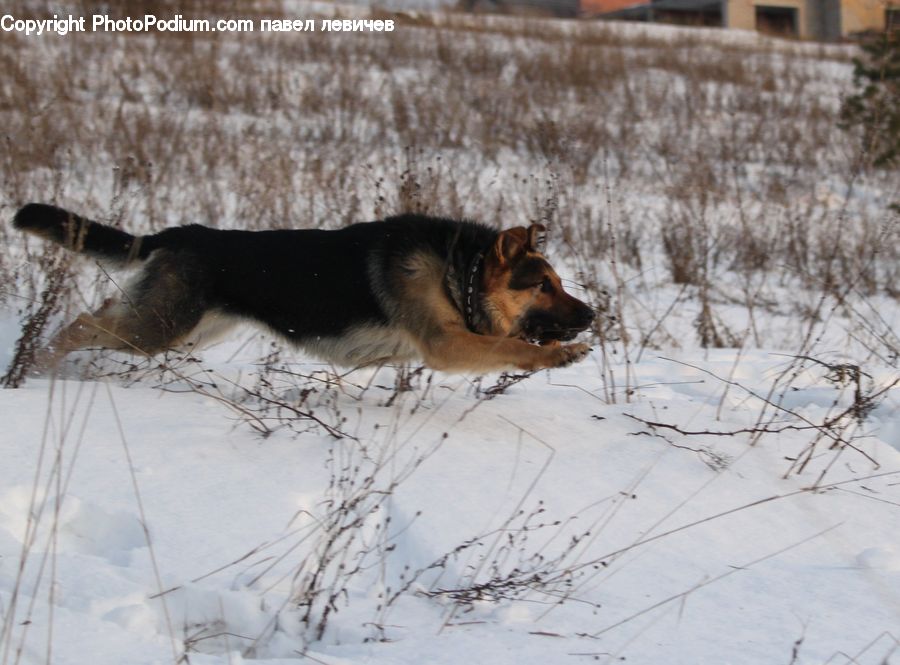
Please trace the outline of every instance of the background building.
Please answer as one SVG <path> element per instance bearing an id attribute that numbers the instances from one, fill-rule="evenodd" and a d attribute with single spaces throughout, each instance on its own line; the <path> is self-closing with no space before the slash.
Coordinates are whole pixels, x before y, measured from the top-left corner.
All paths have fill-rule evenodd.
<path id="1" fill-rule="evenodd" d="M 894 0 L 656 0 L 649 2 L 635 2 L 631 0 L 582 0 L 583 12 L 604 17 L 698 25 L 718 26 L 752 30 L 807 39 L 833 41 L 871 31 L 900 28 L 900 2 Z"/>

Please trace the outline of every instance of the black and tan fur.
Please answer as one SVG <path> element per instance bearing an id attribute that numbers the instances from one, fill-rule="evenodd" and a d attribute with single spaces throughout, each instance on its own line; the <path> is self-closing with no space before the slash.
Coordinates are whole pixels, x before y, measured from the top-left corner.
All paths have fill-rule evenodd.
<path id="1" fill-rule="evenodd" d="M 152 235 L 136 236 L 45 204 L 28 204 L 15 215 L 15 227 L 122 268 L 141 264 L 141 270 L 120 297 L 108 299 L 98 311 L 82 314 L 52 340 L 44 356 L 44 365 L 53 366 L 70 351 L 90 347 L 104 347 L 151 355 L 179 345 L 210 329 L 244 319 L 259 322 L 317 357 L 347 367 L 387 361 L 421 359 L 433 369 L 480 372 L 515 368 L 525 370 L 563 366 L 584 358 L 589 349 L 584 343 L 562 345 L 590 326 L 594 315 L 588 306 L 565 292 L 559 278 L 537 249 L 538 225 L 499 231 L 474 222 L 406 215 L 334 230 L 282 230 L 258 231 L 220 230 L 199 225 L 170 228 Z"/>

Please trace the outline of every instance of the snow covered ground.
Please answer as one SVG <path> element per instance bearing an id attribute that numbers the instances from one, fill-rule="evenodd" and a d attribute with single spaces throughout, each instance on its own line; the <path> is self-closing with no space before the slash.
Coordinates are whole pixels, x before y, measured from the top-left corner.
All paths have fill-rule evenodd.
<path id="1" fill-rule="evenodd" d="M 442 376 L 385 404 L 393 393 L 391 372 L 358 370 L 306 401 L 306 408 L 347 434 L 339 439 L 317 430 L 296 435 L 285 429 L 261 438 L 233 409 L 194 390 L 187 379 L 122 385 L 119 381 L 31 380 L 23 389 L 2 392 L 4 416 L 0 478 L 0 580 L 5 622 L 4 658 L 11 662 L 169 663 L 187 650 L 191 663 L 286 662 L 303 651 L 312 662 L 546 663 L 590 661 L 656 663 L 893 662 L 897 652 L 900 472 L 896 402 L 884 402 L 869 416 L 853 449 L 832 449 L 822 440 L 804 473 L 784 479 L 796 459 L 810 452 L 811 431 L 768 434 L 752 446 L 749 434 L 682 436 L 633 418 L 699 431 L 726 432 L 754 426 L 760 405 L 747 391 L 763 394 L 786 360 L 770 353 L 721 351 L 701 357 L 649 358 L 638 365 L 630 404 L 604 402 L 596 356 L 574 368 L 541 373 L 486 401 L 469 379 Z M 204 389 L 254 371 L 261 340 L 236 339 L 204 355 Z M 827 418 L 840 391 L 814 369 L 805 372 L 783 406 L 812 423 Z M 233 387 L 223 391 L 258 415 L 265 413 Z M 292 372 L 322 372 L 315 364 L 290 364 Z M 707 371 L 741 384 L 728 390 Z"/>
<path id="2" fill-rule="evenodd" d="M 898 391 L 897 217 L 886 206 L 900 197 L 897 174 L 856 168 L 852 140 L 834 128 L 840 96 L 850 80 L 849 47 L 776 42 L 741 33 L 421 13 L 404 15 L 395 35 L 222 36 L 185 42 L 126 36 L 7 41 L 0 55 L 12 76 L 0 80 L 0 115 L 10 139 L 0 161 L 0 213 L 6 218 L 26 199 L 52 200 L 139 231 L 188 220 L 231 226 L 325 226 L 378 217 L 399 206 L 511 224 L 544 220 L 551 228 L 549 253 L 572 289 L 606 311 L 589 338 L 595 350 L 582 364 L 526 377 L 459 377 L 406 367 L 338 372 L 246 326 L 210 349 L 146 360 L 86 351 L 71 360 L 60 377 L 33 377 L 0 397 L 0 663 L 118 665 L 122 663 L 533 664 L 562 663 L 875 665 L 900 663 L 900 405 Z M 43 298 L 48 254 L 1 225 L 0 369 L 12 363 L 21 328 Z M 50 327 L 100 300 L 118 279 L 81 260 Z M 289 16 L 365 11 L 292 1 Z"/>

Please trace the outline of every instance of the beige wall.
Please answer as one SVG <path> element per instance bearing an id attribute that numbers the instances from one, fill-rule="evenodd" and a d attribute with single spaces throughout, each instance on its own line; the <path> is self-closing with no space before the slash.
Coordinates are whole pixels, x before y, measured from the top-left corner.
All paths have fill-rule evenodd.
<path id="1" fill-rule="evenodd" d="M 885 26 L 885 11 L 889 5 L 885 0 L 841 0 L 841 31 L 844 36 L 867 30 L 883 30 Z"/>
<path id="2" fill-rule="evenodd" d="M 788 7 L 797 9 L 798 28 L 800 37 L 807 37 L 808 18 L 806 14 L 806 0 L 727 0 L 727 27 L 751 30 L 756 29 L 755 10 L 756 6 Z M 849 2 L 853 0 L 843 0 Z"/>
<path id="3" fill-rule="evenodd" d="M 821 0 L 726 0 L 727 27 L 752 30 L 756 28 L 755 21 L 755 6 L 766 6 L 791 7 L 797 9 L 799 37 L 816 39 L 823 36 L 814 33 L 808 2 L 821 2 Z M 885 10 L 889 7 L 900 8 L 900 0 L 840 0 L 841 10 L 840 24 L 842 37 L 867 30 L 883 30 L 885 26 Z"/>
<path id="4" fill-rule="evenodd" d="M 751 30 L 755 29 L 755 12 L 753 4 L 751 0 L 727 0 L 726 5 L 726 27 Z"/>

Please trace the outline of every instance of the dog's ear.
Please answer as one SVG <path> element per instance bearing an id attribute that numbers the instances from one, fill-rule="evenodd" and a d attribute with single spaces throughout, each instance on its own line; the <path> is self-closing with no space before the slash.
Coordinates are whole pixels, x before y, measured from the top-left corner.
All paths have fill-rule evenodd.
<path id="1" fill-rule="evenodd" d="M 538 251 L 538 247 L 542 244 L 544 239 L 543 235 L 546 231 L 546 227 L 540 224 L 533 224 L 526 228 L 522 226 L 508 229 L 500 233 L 495 241 L 494 250 L 495 259 L 500 266 L 513 262 L 516 258 L 528 251 Z"/>
<path id="2" fill-rule="evenodd" d="M 494 246 L 494 253 L 498 262 L 501 266 L 513 261 L 520 255 L 528 251 L 536 251 L 538 246 L 542 239 L 540 234 L 546 231 L 545 226 L 538 224 L 533 224 L 529 227 L 514 227 L 501 232 L 498 236 Z"/>
<path id="3" fill-rule="evenodd" d="M 521 254 L 525 252 L 529 239 L 529 231 L 524 227 L 514 227 L 501 232 L 498 236 L 494 245 L 494 254 L 497 262 L 501 267 L 511 262 Z"/>
<path id="4" fill-rule="evenodd" d="M 546 230 L 547 230 L 545 226 L 541 224 L 533 224 L 527 229 L 528 237 L 526 248 L 530 251 L 539 251 L 539 247 L 544 244 Z"/>

